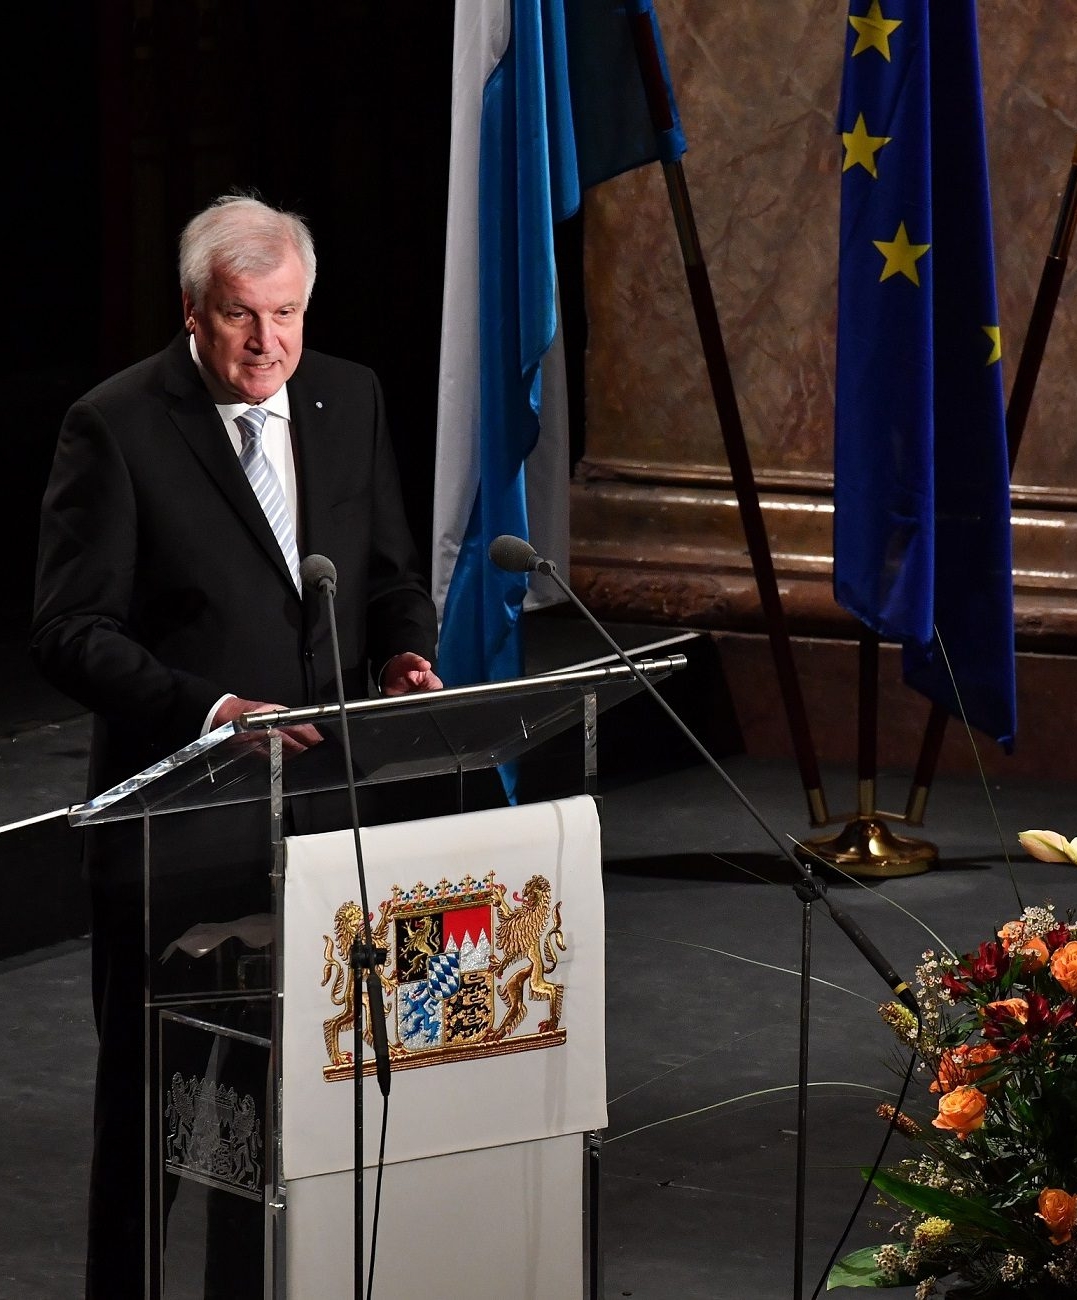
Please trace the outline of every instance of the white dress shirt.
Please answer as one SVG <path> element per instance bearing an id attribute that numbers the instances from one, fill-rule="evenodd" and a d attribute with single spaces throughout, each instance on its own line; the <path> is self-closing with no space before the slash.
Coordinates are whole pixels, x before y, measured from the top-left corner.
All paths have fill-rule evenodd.
<path id="1" fill-rule="evenodd" d="M 295 466 L 290 433 L 290 409 L 286 384 L 259 405 L 268 411 L 262 434 L 262 447 L 284 490 L 287 508 L 298 537 L 298 516 Z M 191 355 L 213 399 L 228 437 L 238 458 L 242 444 L 242 435 L 235 419 L 250 409 L 252 403 L 231 401 L 210 373 L 199 360 L 194 335 L 190 335 Z M 213 718 L 221 704 L 234 696 L 230 691 L 214 702 L 205 718 L 200 734 L 205 735 L 211 730 Z"/>

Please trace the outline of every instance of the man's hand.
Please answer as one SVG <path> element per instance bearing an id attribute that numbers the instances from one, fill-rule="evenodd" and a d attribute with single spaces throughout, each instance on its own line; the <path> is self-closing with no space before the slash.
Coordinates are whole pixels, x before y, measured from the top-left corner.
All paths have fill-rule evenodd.
<path id="1" fill-rule="evenodd" d="M 212 729 L 238 719 L 242 714 L 285 711 L 288 706 L 230 697 L 223 701 L 214 714 Z M 321 742 L 322 736 L 315 726 L 307 723 L 278 729 L 282 739 L 282 749 L 285 754 L 302 752 Z M 253 733 L 252 738 L 261 741 L 266 733 Z"/>
<path id="2" fill-rule="evenodd" d="M 381 673 L 381 693 L 386 696 L 397 696 L 409 693 L 442 689 L 443 683 L 433 671 L 430 661 L 415 653 L 405 652 L 395 656 L 388 661 Z"/>

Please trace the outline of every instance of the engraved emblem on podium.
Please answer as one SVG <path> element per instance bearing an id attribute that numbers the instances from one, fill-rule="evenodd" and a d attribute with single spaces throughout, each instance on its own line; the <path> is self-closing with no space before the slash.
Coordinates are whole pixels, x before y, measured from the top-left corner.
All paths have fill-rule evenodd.
<path id="1" fill-rule="evenodd" d="M 553 905 L 550 882 L 540 874 L 530 877 L 521 891 L 510 896 L 492 871 L 480 882 L 467 875 L 455 885 L 444 879 L 432 887 L 419 882 L 407 891 L 395 885 L 391 898 L 381 901 L 376 924 L 371 917 L 374 946 L 387 952 L 381 979 L 392 1069 L 403 1069 L 557 1046 L 567 1041 L 562 1022 L 564 985 L 553 980 L 561 953 L 565 951 L 560 902 Z M 355 985 L 350 963 L 352 947 L 363 928 L 361 906 L 350 900 L 336 909 L 333 935 L 324 935 L 323 987 L 339 1012 L 323 1022 L 328 1063 L 322 1067 L 325 1081 L 349 1079 L 354 1075 L 354 1054 L 341 1045 L 341 1034 L 355 1034 Z M 372 1046 L 366 990 L 362 994 L 363 1041 Z M 362 1062 L 365 1075 L 374 1072 L 373 1059 Z"/>
<path id="2" fill-rule="evenodd" d="M 173 1076 L 165 1104 L 165 1166 L 173 1172 L 206 1184 L 220 1187 L 261 1199 L 263 1191 L 261 1156 L 262 1130 L 253 1095 L 240 1096 L 235 1089 L 195 1075 L 185 1079 L 177 1071 Z"/>

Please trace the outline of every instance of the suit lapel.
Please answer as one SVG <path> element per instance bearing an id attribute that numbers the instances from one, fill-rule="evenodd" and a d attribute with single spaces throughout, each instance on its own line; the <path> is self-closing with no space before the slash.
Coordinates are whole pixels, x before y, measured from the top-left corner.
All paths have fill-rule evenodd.
<path id="1" fill-rule="evenodd" d="M 302 362 L 288 384 L 289 403 L 291 412 L 293 452 L 297 473 L 298 496 L 300 504 L 300 539 L 301 555 L 317 552 L 319 548 L 319 524 L 329 503 L 334 500 L 339 490 L 338 469 L 331 454 L 333 419 L 333 403 L 317 394 L 305 377 Z"/>

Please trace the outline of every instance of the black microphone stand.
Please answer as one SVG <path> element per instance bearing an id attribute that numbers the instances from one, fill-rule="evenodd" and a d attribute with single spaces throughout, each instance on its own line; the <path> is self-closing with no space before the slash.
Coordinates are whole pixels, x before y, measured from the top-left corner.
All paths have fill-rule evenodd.
<path id="1" fill-rule="evenodd" d="M 803 1228 L 806 1197 L 807 1071 L 808 1011 L 810 980 L 810 909 L 813 902 L 824 902 L 831 916 L 899 1000 L 920 1020 L 919 1008 L 907 983 L 902 979 L 855 922 L 829 898 L 824 883 L 783 843 L 744 793 L 659 693 L 652 683 L 558 574 L 554 562 L 539 556 L 526 540 L 505 534 L 490 543 L 488 555 L 499 568 L 514 572 L 536 572 L 550 578 L 629 669 L 667 716 L 746 809 L 798 875 L 794 891 L 803 904 L 803 925 L 801 979 L 796 1212 L 794 1254 L 794 1300 L 799 1300 L 802 1290 L 804 1233 Z"/>
<path id="2" fill-rule="evenodd" d="M 357 802 L 335 611 L 336 567 L 325 556 L 311 555 L 303 561 L 300 570 L 304 583 L 324 593 L 328 612 L 347 786 L 364 928 L 353 942 L 350 957 L 354 994 L 353 1106 L 354 1150 L 354 1300 L 363 1300 L 363 1057 L 362 988 L 365 980 L 369 1005 L 369 1021 L 373 1042 L 377 1079 L 382 1096 L 387 1099 L 390 1091 L 391 1070 L 380 971 L 387 957 L 387 950 L 375 947 L 371 924 Z M 366 1286 L 368 1300 L 371 1294 L 375 1259 L 373 1240 Z"/>

